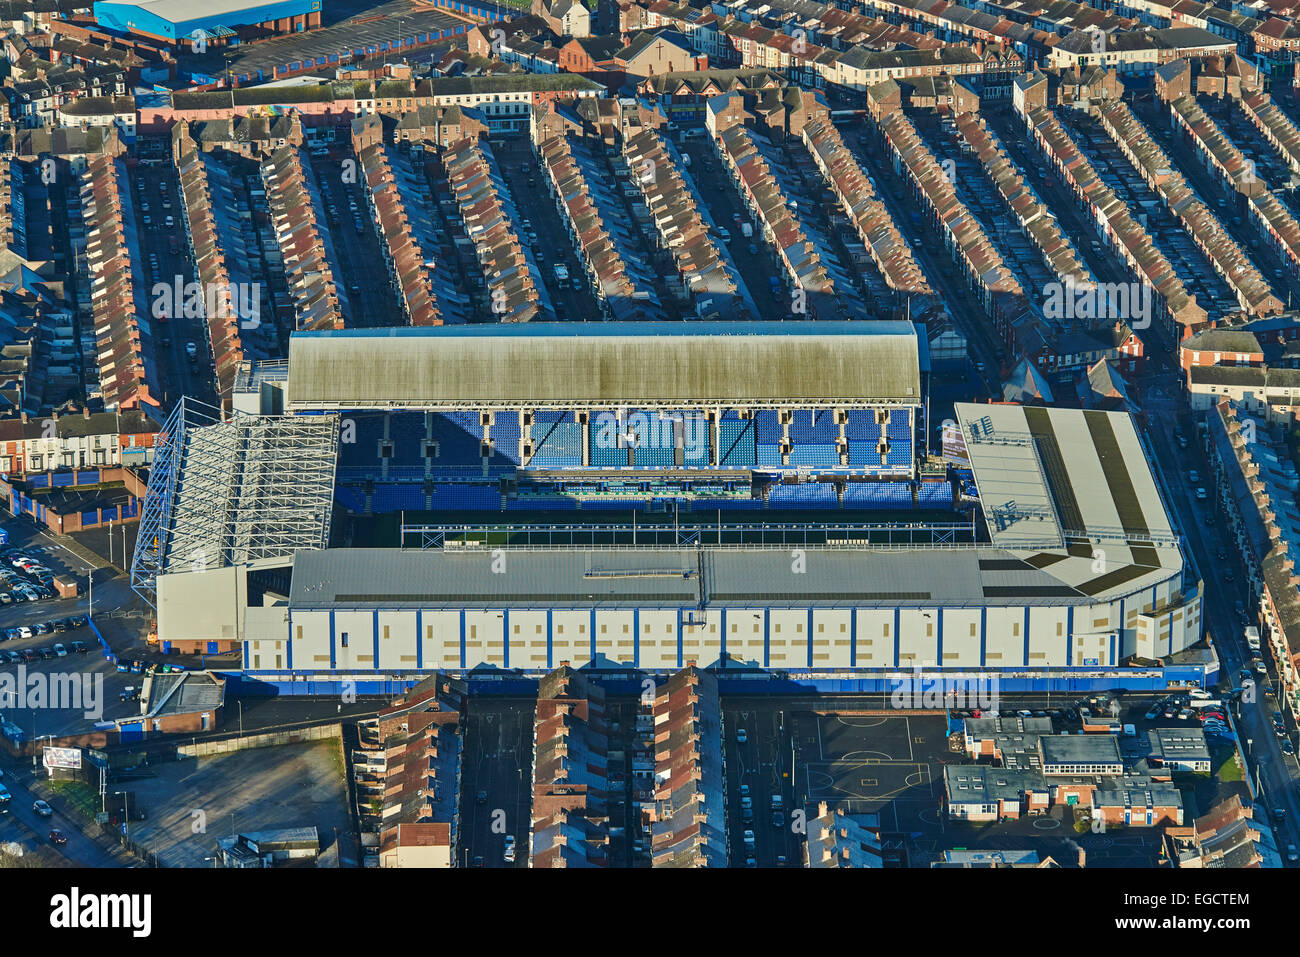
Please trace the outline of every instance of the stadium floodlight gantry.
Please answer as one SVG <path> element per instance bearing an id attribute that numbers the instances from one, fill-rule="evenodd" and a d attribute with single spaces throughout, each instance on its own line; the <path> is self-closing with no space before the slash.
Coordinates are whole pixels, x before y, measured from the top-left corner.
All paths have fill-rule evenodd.
<path id="1" fill-rule="evenodd" d="M 178 571 L 207 573 L 229 568 L 256 568 L 287 564 L 299 549 L 320 549 L 326 546 L 333 505 L 333 490 L 338 447 L 338 416 L 329 415 L 293 417 L 237 414 L 223 421 L 220 411 L 187 397 L 176 407 L 161 430 L 132 565 L 132 587 L 151 604 L 156 604 L 158 577 Z"/>

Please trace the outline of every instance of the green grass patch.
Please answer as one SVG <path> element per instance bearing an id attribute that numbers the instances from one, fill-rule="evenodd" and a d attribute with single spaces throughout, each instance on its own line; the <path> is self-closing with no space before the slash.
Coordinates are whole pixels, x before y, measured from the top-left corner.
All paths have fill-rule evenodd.
<path id="1" fill-rule="evenodd" d="M 80 813 L 87 818 L 93 820 L 95 815 L 99 810 L 99 798 L 96 790 L 86 782 L 73 780 L 49 782 L 51 790 L 69 803 Z"/>
<path id="2" fill-rule="evenodd" d="M 1221 754 L 1217 748 L 1211 753 L 1217 765 L 1215 775 L 1221 783 L 1244 782 L 1244 774 L 1236 759 L 1236 752 L 1235 748 L 1228 747 Z"/>

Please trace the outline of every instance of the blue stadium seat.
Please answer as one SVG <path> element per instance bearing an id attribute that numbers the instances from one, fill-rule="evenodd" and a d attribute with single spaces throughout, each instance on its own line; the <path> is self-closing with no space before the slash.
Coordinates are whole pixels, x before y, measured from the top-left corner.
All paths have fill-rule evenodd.
<path id="1" fill-rule="evenodd" d="M 847 484 L 843 501 L 846 507 L 870 509 L 870 508 L 893 509 L 910 507 L 912 503 L 911 491 L 907 482 L 861 482 Z"/>
<path id="2" fill-rule="evenodd" d="M 839 465 L 839 457 L 836 445 L 816 444 L 796 444 L 791 448 L 790 461 L 791 466 L 815 466 L 834 467 Z"/>
<path id="3" fill-rule="evenodd" d="M 530 467 L 551 469 L 580 467 L 582 463 L 583 426 L 576 422 L 572 413 L 556 413 L 562 417 L 553 422 L 543 423 L 535 421 L 531 431 L 534 453 L 528 464 Z"/>
<path id="4" fill-rule="evenodd" d="M 775 410 L 759 410 L 754 413 L 755 435 L 755 442 L 760 445 L 780 443 L 783 436 L 783 430 L 779 420 L 779 413 Z"/>
<path id="5" fill-rule="evenodd" d="M 919 487 L 918 502 L 922 507 L 946 508 L 951 507 L 953 503 L 951 484 L 946 481 L 939 482 L 922 482 Z"/>
<path id="6" fill-rule="evenodd" d="M 895 409 L 891 411 L 886 433 L 891 442 L 898 440 L 910 440 L 913 434 L 910 410 L 900 409 Z"/>
<path id="7" fill-rule="evenodd" d="M 501 505 L 501 497 L 498 486 L 492 484 L 449 484 L 435 487 L 431 496 L 429 508 L 433 509 L 493 511 L 499 510 Z"/>
<path id="8" fill-rule="evenodd" d="M 769 444 L 758 444 L 756 447 L 756 464 L 759 466 L 780 466 L 783 464 L 779 445 Z"/>
<path id="9" fill-rule="evenodd" d="M 483 431 L 477 412 L 448 412 L 432 414 L 432 438 L 437 444 L 437 455 L 433 462 L 436 467 L 465 467 L 481 464 L 481 446 Z"/>
<path id="10" fill-rule="evenodd" d="M 426 506 L 426 498 L 422 487 L 411 485 L 376 485 L 372 498 L 372 512 L 383 513 L 404 510 L 423 510 Z"/>
<path id="11" fill-rule="evenodd" d="M 490 432 L 493 448 L 493 465 L 520 464 L 520 441 L 522 434 L 517 411 L 497 411 Z"/>
<path id="12" fill-rule="evenodd" d="M 876 423 L 874 410 L 868 409 L 855 409 L 848 411 L 845 429 L 846 436 L 851 445 L 855 442 L 865 442 L 874 446 L 880 437 L 881 431 L 880 425 Z"/>
<path id="13" fill-rule="evenodd" d="M 395 467 L 415 469 L 422 473 L 424 466 L 423 444 L 426 434 L 424 413 L 414 412 L 401 412 L 388 415 L 389 438 L 393 448 L 393 454 L 389 462 L 390 470 Z"/>
<path id="14" fill-rule="evenodd" d="M 344 487 L 336 487 L 335 492 L 336 502 L 342 507 L 356 513 L 363 513 L 365 505 L 363 493 L 355 489 Z"/>
<path id="15" fill-rule="evenodd" d="M 720 424 L 719 464 L 723 467 L 741 468 L 753 466 L 756 462 L 755 455 L 754 429 L 752 420 L 729 420 L 724 417 Z"/>
<path id="16" fill-rule="evenodd" d="M 827 483 L 814 483 L 808 482 L 795 485 L 774 485 L 769 492 L 769 507 L 774 508 L 792 507 L 801 508 L 834 508 L 838 506 L 838 498 L 834 485 Z"/>
<path id="17" fill-rule="evenodd" d="M 828 409 L 815 410 L 799 409 L 793 412 L 790 425 L 790 439 L 796 446 L 801 443 L 812 444 L 834 444 L 839 435 L 839 428 L 832 411 Z"/>

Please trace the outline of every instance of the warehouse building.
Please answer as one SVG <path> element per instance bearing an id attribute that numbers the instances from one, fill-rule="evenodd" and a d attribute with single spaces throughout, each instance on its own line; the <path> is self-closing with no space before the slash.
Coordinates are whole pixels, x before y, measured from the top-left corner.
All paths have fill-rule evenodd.
<path id="1" fill-rule="evenodd" d="M 124 34 L 134 34 L 169 43 L 189 47 L 197 40 L 215 46 L 274 35 L 300 33 L 321 26 L 322 0 L 195 0 L 143 0 L 133 3 L 98 0 L 93 5 L 93 16 L 100 27 Z"/>

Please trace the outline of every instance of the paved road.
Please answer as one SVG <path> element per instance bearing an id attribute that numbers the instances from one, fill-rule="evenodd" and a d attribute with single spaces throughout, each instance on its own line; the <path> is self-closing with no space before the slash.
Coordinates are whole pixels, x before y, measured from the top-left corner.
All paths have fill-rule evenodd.
<path id="1" fill-rule="evenodd" d="M 51 802 L 55 809 L 51 818 L 40 817 L 33 809 L 33 803 L 38 796 L 49 796 L 48 790 L 39 783 L 32 788 L 32 774 L 29 767 L 19 771 L 13 761 L 5 763 L 3 782 L 12 796 L 9 813 L 0 817 L 0 840 L 22 841 L 31 837 L 43 844 L 49 844 L 48 835 L 52 828 L 59 828 L 67 838 L 67 845 L 51 848 L 74 866 L 101 868 L 139 866 L 139 862 L 122 849 L 107 843 L 105 839 L 92 839 L 81 831 L 82 818 L 58 809 L 63 802 L 56 797 Z"/>
<path id="2" fill-rule="evenodd" d="M 1250 609 L 1243 564 L 1237 546 L 1232 542 L 1214 492 L 1206 503 L 1198 501 L 1187 473 L 1192 469 L 1201 473 L 1197 486 L 1212 489 L 1212 472 L 1203 442 L 1188 415 L 1185 430 L 1190 440 L 1188 450 L 1181 450 L 1171 428 L 1148 428 L 1147 433 L 1155 451 L 1158 467 L 1170 490 L 1169 501 L 1193 559 L 1204 581 L 1203 622 L 1206 634 L 1212 636 L 1226 682 L 1239 686 L 1238 670 L 1253 656 L 1244 642 L 1244 624 L 1235 613 L 1235 603 L 1241 601 Z M 1253 703 L 1238 703 L 1235 715 L 1243 747 L 1251 766 L 1247 771 L 1263 788 L 1263 801 L 1270 809 L 1281 805 L 1288 813 L 1279 835 L 1279 844 L 1300 843 L 1297 820 L 1300 809 L 1295 782 L 1300 773 L 1294 756 L 1285 756 L 1268 717 L 1274 706 L 1264 695 L 1262 684 Z M 1156 379 L 1146 390 L 1152 399 L 1147 408 L 1148 421 L 1171 422 L 1178 388 L 1174 375 Z M 1216 515 L 1213 525 L 1205 522 L 1208 513 Z M 1217 558 L 1221 551 L 1227 555 L 1226 561 Z M 1270 666 L 1270 682 L 1277 679 Z M 1183 407 L 1180 395 L 1176 407 Z"/>

